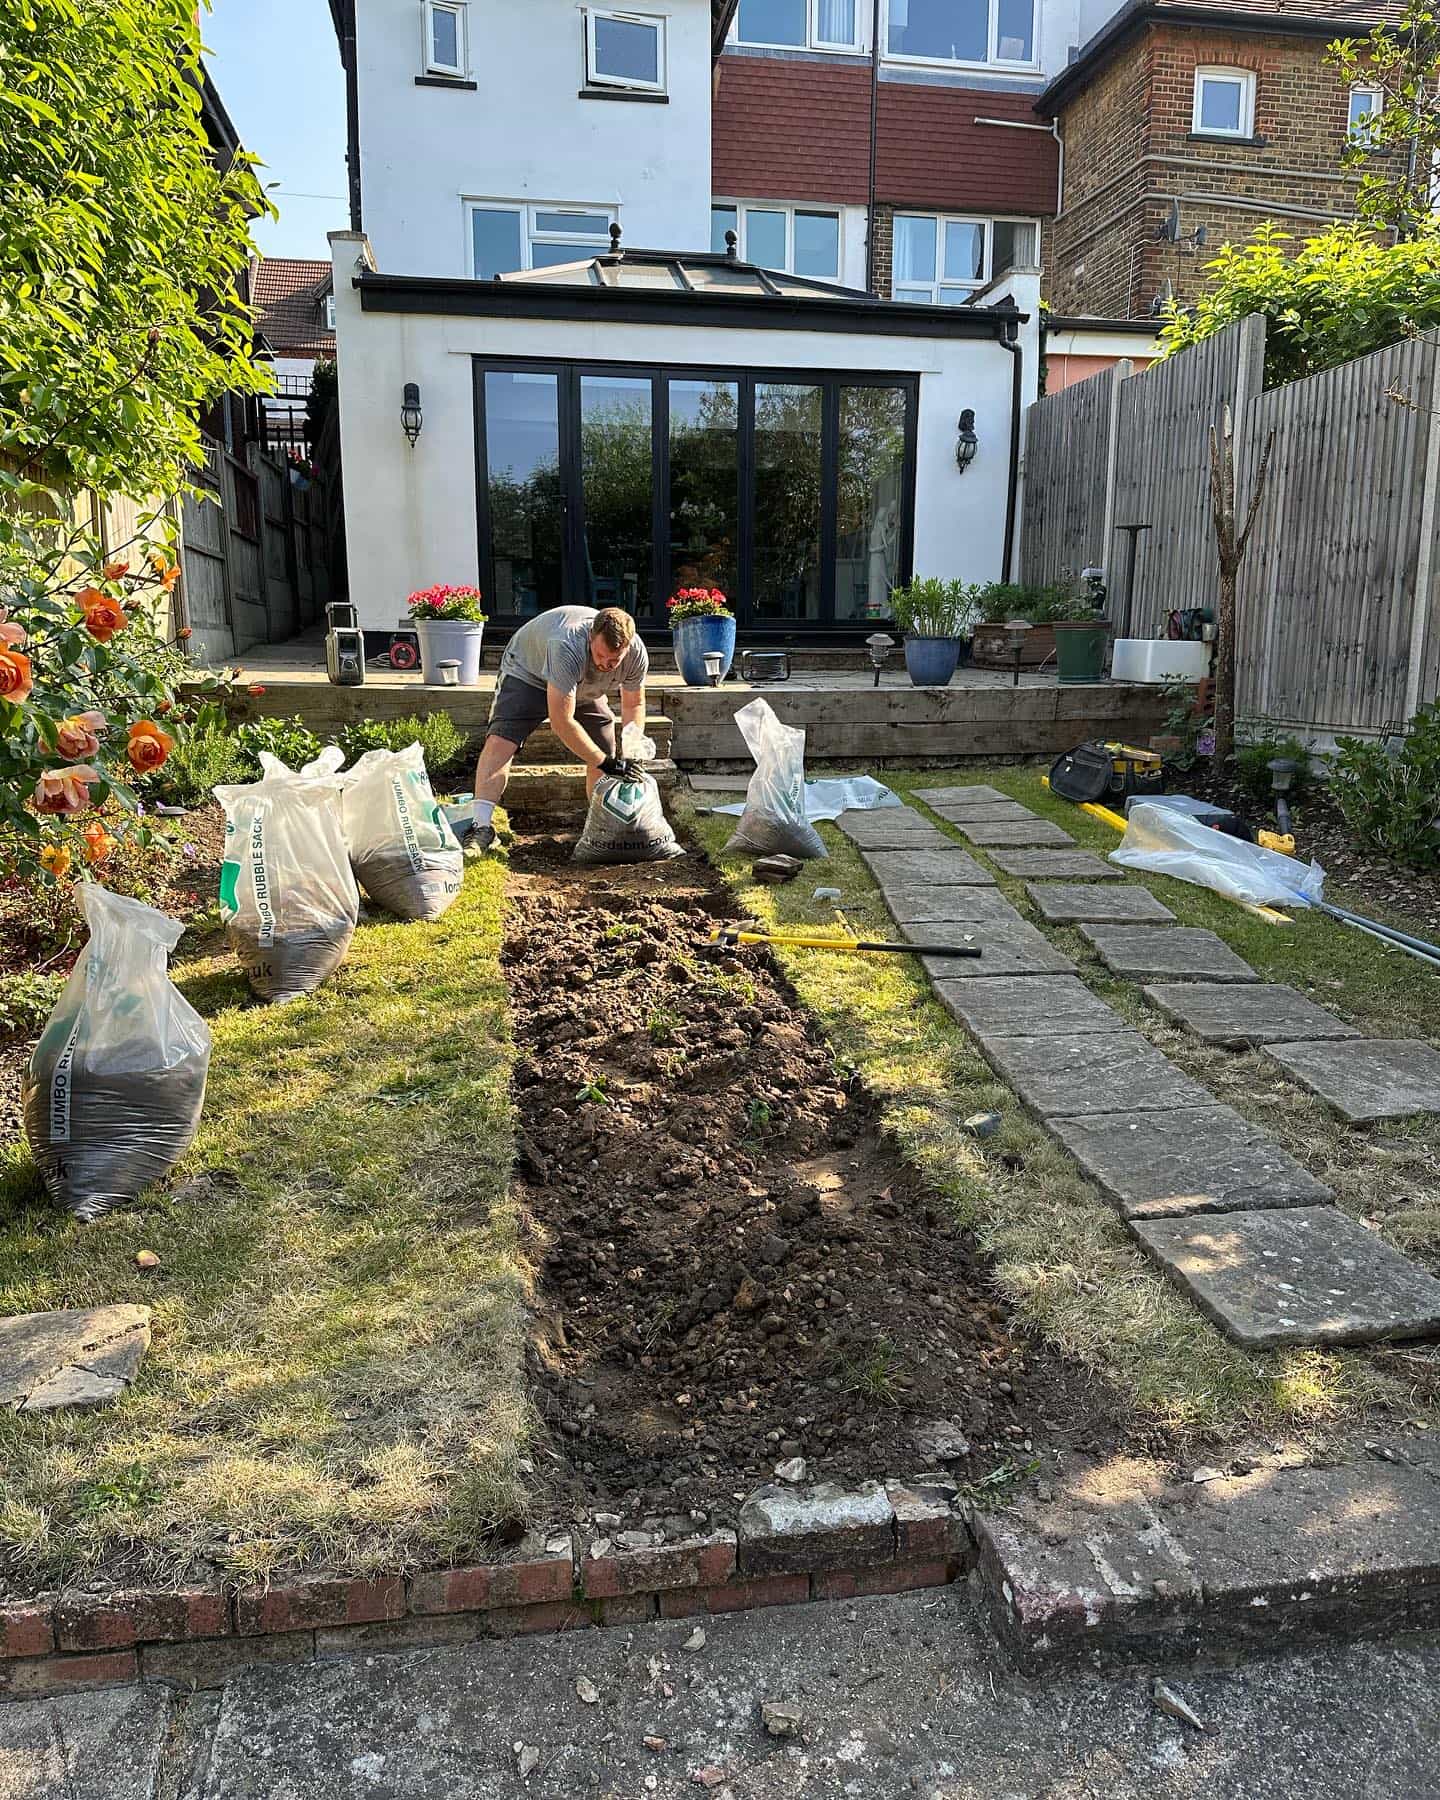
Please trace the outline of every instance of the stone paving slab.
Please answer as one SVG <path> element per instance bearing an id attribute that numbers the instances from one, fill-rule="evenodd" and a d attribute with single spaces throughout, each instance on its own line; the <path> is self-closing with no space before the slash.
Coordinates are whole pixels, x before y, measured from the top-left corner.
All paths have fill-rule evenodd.
<path id="1" fill-rule="evenodd" d="M 1236 1047 L 1291 1041 L 1355 1038 L 1358 1032 L 1287 984 L 1227 982 L 1219 983 L 1184 982 L 1146 985 L 1142 992 L 1157 1008 L 1209 1044 Z"/>
<path id="2" fill-rule="evenodd" d="M 882 889 L 919 885 L 948 886 L 995 886 L 995 878 L 965 851 L 955 845 L 942 849 L 862 850 L 863 859 Z"/>
<path id="3" fill-rule="evenodd" d="M 1213 1099 L 1206 1089 L 1179 1070 L 1138 1032 L 1126 1030 L 1103 1035 L 1082 1033 L 1041 1037 L 987 1038 L 983 1045 L 986 1056 L 1026 1103 L 1046 1119 L 1117 1112 L 1164 1111 L 1177 1108 L 1213 1106 Z"/>
<path id="4" fill-rule="evenodd" d="M 982 953 L 979 959 L 920 958 L 932 980 L 943 979 L 965 983 L 997 977 L 1049 974 L 1073 974 L 1076 966 L 1036 928 L 1017 916 L 1014 920 L 970 923 L 949 932 L 935 923 L 902 925 L 902 934 L 910 940 L 972 942 L 980 946 Z"/>
<path id="5" fill-rule="evenodd" d="M 998 823 L 1003 822 L 1022 823 L 1035 820 L 1036 815 L 1020 803 L 1006 800 L 954 804 L 932 803 L 932 810 L 948 822 L 964 828 L 970 822 Z"/>
<path id="6" fill-rule="evenodd" d="M 1005 874 L 1024 879 L 1053 880 L 1095 880 L 1120 881 L 1125 879 L 1121 870 L 1090 852 L 1081 850 L 1025 849 L 997 849 L 992 852 L 991 859 Z"/>
<path id="7" fill-rule="evenodd" d="M 150 1342 L 150 1307 L 117 1303 L 107 1306 L 15 1315 L 0 1319 L 0 1410 L 35 1412 L 104 1405 L 118 1399 L 132 1382 Z"/>
<path id="8" fill-rule="evenodd" d="M 1331 1206 L 1234 1212 L 1224 1216 L 1132 1220 L 1130 1229 L 1157 1262 L 1233 1340 L 1251 1349 L 1304 1344 L 1342 1344 L 1440 1336 L 1440 1283 L 1365 1227 Z"/>
<path id="9" fill-rule="evenodd" d="M 1013 803 L 1009 796 L 987 784 L 958 784 L 956 785 L 913 790 L 913 797 L 938 810 L 944 805 L 983 804 L 999 802 Z"/>
<path id="10" fill-rule="evenodd" d="M 1045 920 L 1054 923 L 1155 923 L 1174 922 L 1175 915 L 1145 887 L 1134 883 L 1101 888 L 1089 883 L 1031 883 L 1025 889 Z"/>
<path id="11" fill-rule="evenodd" d="M 1359 1123 L 1440 1111 L 1440 1052 L 1419 1040 L 1356 1039 L 1339 1042 L 1287 1042 L 1265 1046 L 1264 1052 L 1351 1122 Z"/>
<path id="12" fill-rule="evenodd" d="M 1087 1118 L 1054 1118 L 1049 1128 L 1125 1217 L 1134 1219 L 1320 1204 L 1333 1198 L 1332 1190 L 1297 1163 L 1273 1137 L 1228 1107 L 1218 1104 L 1167 1111 L 1100 1113 Z"/>
<path id="13" fill-rule="evenodd" d="M 1023 847 L 1073 845 L 1074 839 L 1056 823 L 1039 818 L 1019 821 L 966 820 L 958 822 L 958 828 L 972 842 L 982 847 Z"/>
<path id="14" fill-rule="evenodd" d="M 878 849 L 923 847 L 942 848 L 950 842 L 932 823 L 910 808 L 901 807 L 846 812 L 833 821 L 843 833 L 859 846 Z"/>
<path id="15" fill-rule="evenodd" d="M 946 887 L 922 885 L 883 889 L 882 897 L 893 918 L 901 925 L 931 923 L 1019 922 L 1022 917 L 996 887 Z"/>
<path id="16" fill-rule="evenodd" d="M 1102 962 L 1115 974 L 1136 979 L 1157 978 L 1251 983 L 1259 980 L 1254 970 L 1214 933 L 1204 928 L 1112 925 L 1080 925 L 1081 934 L 1094 946 Z"/>
<path id="17" fill-rule="evenodd" d="M 997 976 L 986 981 L 958 980 L 938 975 L 933 982 L 938 999 L 967 1030 L 980 1039 L 1111 1033 L 1129 1029 L 1119 1014 L 1074 975 Z"/>

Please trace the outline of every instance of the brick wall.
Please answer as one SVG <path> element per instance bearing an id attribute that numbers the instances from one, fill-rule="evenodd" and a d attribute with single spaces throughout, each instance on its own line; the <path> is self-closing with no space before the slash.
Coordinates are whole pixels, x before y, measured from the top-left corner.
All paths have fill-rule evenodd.
<path id="1" fill-rule="evenodd" d="M 1065 146 L 1065 206 L 1050 231 L 1045 296 L 1058 314 L 1143 318 L 1168 279 L 1182 304 L 1194 300 L 1205 284 L 1204 266 L 1225 242 L 1244 242 L 1270 217 L 1298 239 L 1349 213 L 1353 181 L 1339 168 L 1348 117 L 1348 90 L 1325 60 L 1325 40 L 1233 32 L 1163 23 L 1149 25 L 1065 103 L 1059 119 Z M 1256 74 L 1255 141 L 1199 136 L 1192 131 L 1194 77 L 1201 64 L 1249 69 Z M 1178 200 L 1181 240 L 1204 226 L 1205 247 L 1161 241 L 1157 233 Z"/>
<path id="2" fill-rule="evenodd" d="M 872 226 L 874 237 L 874 290 L 882 298 L 892 298 L 893 270 L 893 246 L 895 206 L 879 202 L 874 211 Z"/>

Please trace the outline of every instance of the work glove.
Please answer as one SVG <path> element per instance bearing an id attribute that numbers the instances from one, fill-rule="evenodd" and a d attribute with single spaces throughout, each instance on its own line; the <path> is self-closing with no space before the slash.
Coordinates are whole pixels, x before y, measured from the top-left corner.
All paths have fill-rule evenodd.
<path id="1" fill-rule="evenodd" d="M 621 757 L 607 756 L 601 764 L 601 772 L 607 776 L 629 782 L 637 782 L 641 779 L 642 771 L 640 763 L 631 759 Z"/>

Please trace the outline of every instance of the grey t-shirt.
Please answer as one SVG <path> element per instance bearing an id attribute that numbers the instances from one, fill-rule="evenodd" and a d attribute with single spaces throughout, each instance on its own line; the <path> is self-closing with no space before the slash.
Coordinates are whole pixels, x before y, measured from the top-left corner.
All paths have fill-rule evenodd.
<path id="1" fill-rule="evenodd" d="M 563 692 L 574 692 L 578 704 L 618 689 L 631 693 L 642 692 L 648 669 L 648 654 L 638 635 L 627 648 L 616 670 L 607 673 L 596 668 L 590 656 L 590 639 L 597 610 L 578 606 L 564 606 L 548 610 L 527 621 L 510 639 L 504 651 L 499 672 L 501 681 L 512 677 L 544 690 L 551 683 Z"/>

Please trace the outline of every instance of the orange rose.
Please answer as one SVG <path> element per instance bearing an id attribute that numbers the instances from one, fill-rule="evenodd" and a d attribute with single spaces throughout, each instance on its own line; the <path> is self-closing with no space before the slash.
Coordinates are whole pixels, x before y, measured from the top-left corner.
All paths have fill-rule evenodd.
<path id="1" fill-rule="evenodd" d="M 103 574 L 105 579 L 112 582 L 122 580 L 129 572 L 129 564 L 127 559 L 119 559 L 106 563 L 103 568 Z"/>
<path id="2" fill-rule="evenodd" d="M 88 863 L 93 866 L 105 860 L 115 847 L 116 839 L 110 834 L 99 820 L 95 820 L 86 826 L 82 834 L 85 845 L 85 856 Z"/>
<path id="3" fill-rule="evenodd" d="M 256 683 L 250 685 L 247 690 L 250 695 L 254 697 L 259 697 L 265 695 L 266 689 L 263 684 Z"/>
<path id="4" fill-rule="evenodd" d="M 87 629 L 100 643 L 106 643 L 129 623 L 121 603 L 92 587 L 86 587 L 76 597 L 76 601 L 82 612 Z"/>
<path id="5" fill-rule="evenodd" d="M 0 647 L 15 649 L 23 647 L 27 635 L 24 629 L 17 624 L 9 623 L 7 610 L 0 605 Z"/>
<path id="6" fill-rule="evenodd" d="M 70 850 L 62 845 L 48 844 L 40 850 L 39 859 L 43 867 L 58 879 L 63 879 L 70 869 L 72 859 Z"/>
<path id="7" fill-rule="evenodd" d="M 160 576 L 161 585 L 168 594 L 179 581 L 181 573 L 180 567 L 178 563 L 169 566 Z"/>
<path id="8" fill-rule="evenodd" d="M 159 551 L 153 550 L 149 553 L 148 560 L 156 578 L 168 593 L 179 579 L 180 571 L 178 563 L 171 562 L 165 554 Z"/>
<path id="9" fill-rule="evenodd" d="M 141 720 L 132 724 L 128 729 L 127 756 L 136 773 L 147 773 L 159 768 L 165 761 L 174 746 L 174 740 L 152 720 Z"/>
<path id="10" fill-rule="evenodd" d="M 18 703 L 26 698 L 32 689 L 33 681 L 30 660 L 24 653 L 16 649 L 0 649 L 0 698 Z"/>
<path id="11" fill-rule="evenodd" d="M 89 785 L 102 779 L 100 772 L 92 766 L 83 765 L 41 773 L 33 795 L 33 802 L 37 811 L 43 814 L 71 814 L 81 811 L 90 804 Z"/>
<path id="12" fill-rule="evenodd" d="M 106 724 L 105 716 L 97 711 L 89 711 L 63 719 L 57 732 L 57 749 L 59 754 L 71 761 L 94 756 L 99 748 L 100 739 L 99 734 Z"/>
<path id="13" fill-rule="evenodd" d="M 189 639 L 193 634 L 192 628 L 187 626 L 179 629 L 176 634 L 178 640 L 185 641 Z"/>

